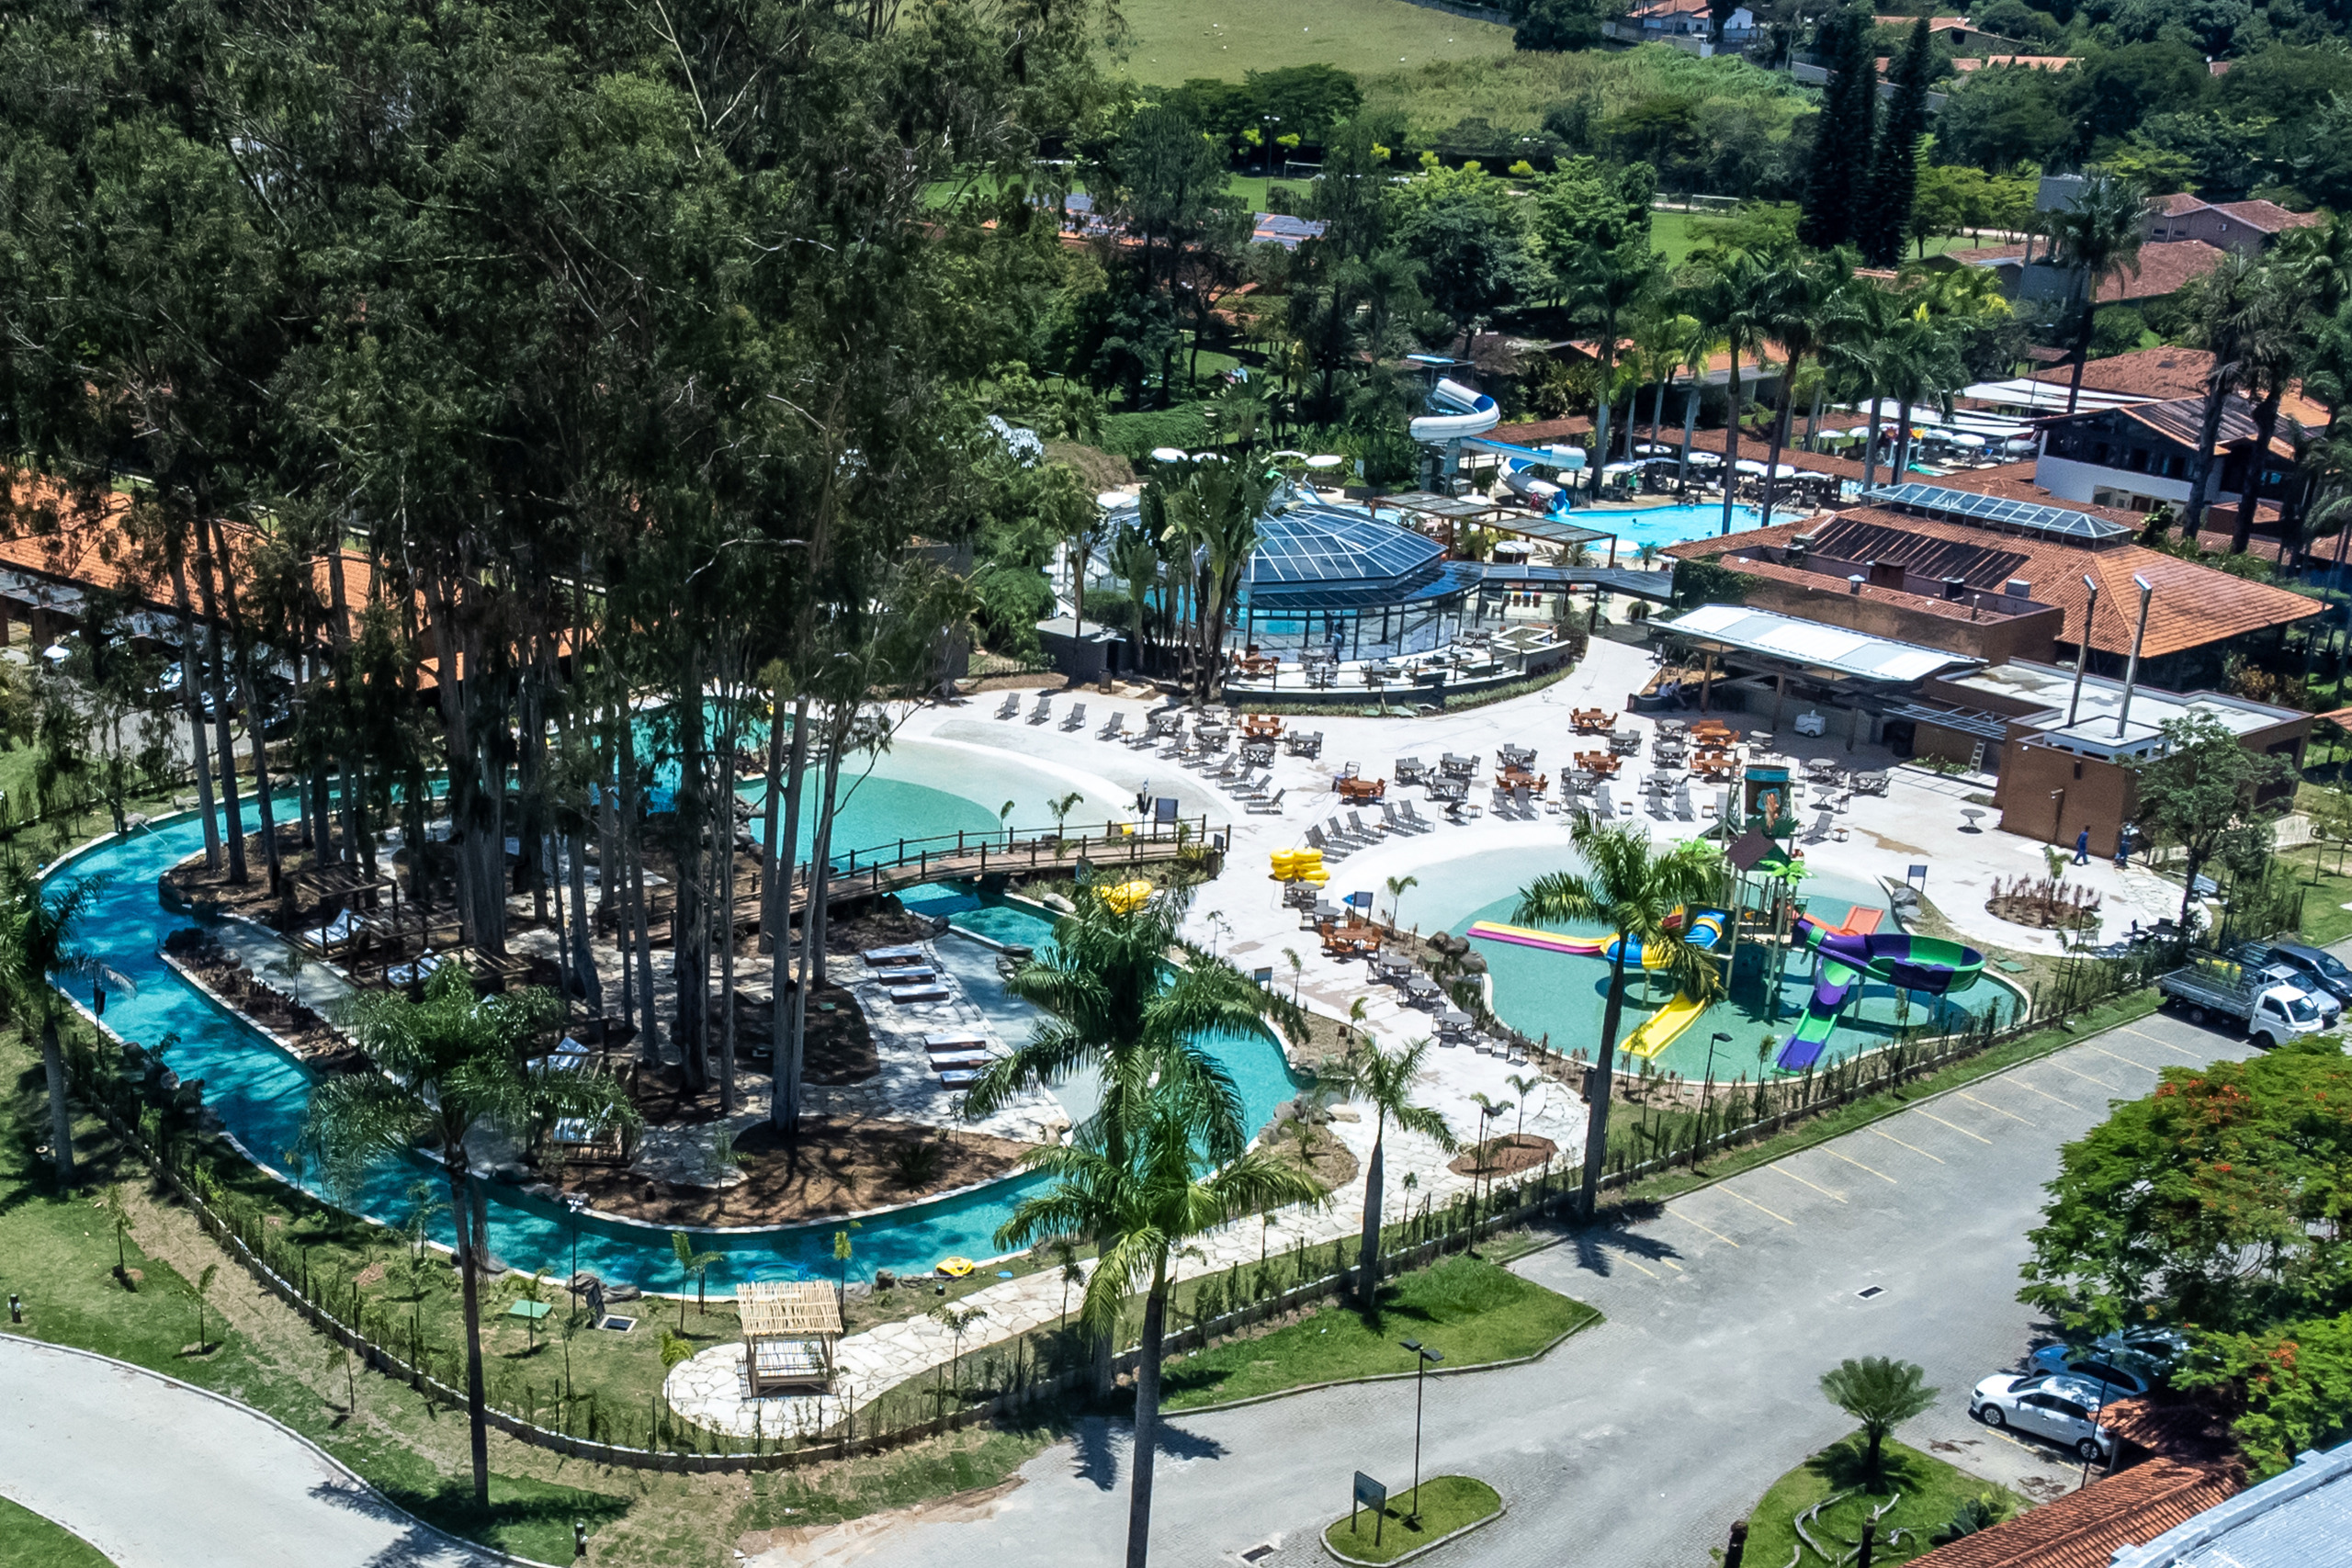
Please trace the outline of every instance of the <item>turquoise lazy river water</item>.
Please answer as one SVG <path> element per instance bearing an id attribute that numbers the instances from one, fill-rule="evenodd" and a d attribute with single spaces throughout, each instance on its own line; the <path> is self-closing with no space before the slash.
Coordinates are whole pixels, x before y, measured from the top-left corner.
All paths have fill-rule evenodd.
<path id="1" fill-rule="evenodd" d="M 84 926 L 86 942 L 138 984 L 138 995 L 111 998 L 106 1021 L 127 1038 L 164 1048 L 164 1061 L 186 1080 L 203 1079 L 206 1101 L 249 1155 L 283 1176 L 283 1152 L 296 1143 L 313 1075 L 179 978 L 158 956 L 164 935 L 186 921 L 161 909 L 154 886 L 164 870 L 202 849 L 202 824 L 191 816 L 99 847 L 74 859 L 60 874 L 106 877 Z M 990 1257 L 998 1251 L 992 1235 L 1036 1178 L 1016 1177 L 933 1202 L 863 1218 L 856 1242 L 858 1268 L 926 1271 L 944 1256 Z M 844 810 L 835 838 L 842 847 L 997 824 L 995 809 L 906 777 L 867 779 Z M 710 1281 L 715 1287 L 740 1279 L 831 1275 L 833 1223 L 780 1230 L 697 1233 L 702 1246 L 727 1257 Z M 488 1187 L 490 1237 L 493 1252 L 515 1266 L 568 1270 L 576 1226 L 568 1211 L 495 1182 Z M 580 1267 L 655 1291 L 678 1288 L 668 1229 L 585 1217 L 576 1223 Z M 1261 1125 L 1293 1089 L 1280 1048 L 1267 1039 L 1241 1039 L 1209 1044 L 1241 1085 L 1251 1127 Z M 407 1217 L 406 1188 L 428 1168 L 410 1156 L 387 1160 L 343 1203 L 389 1224 Z M 1051 927 L 1043 919 L 936 887 L 910 895 L 956 902 L 955 917 L 982 925 L 994 940 L 1043 943 Z M 959 781 L 1001 802 L 1002 786 L 1020 784 L 1011 798 L 1041 806 L 1057 780 L 956 751 L 951 760 Z M 945 749 L 910 747 L 892 757 L 893 768 L 945 758 Z M 302 1185 L 325 1195 L 313 1178 Z"/>

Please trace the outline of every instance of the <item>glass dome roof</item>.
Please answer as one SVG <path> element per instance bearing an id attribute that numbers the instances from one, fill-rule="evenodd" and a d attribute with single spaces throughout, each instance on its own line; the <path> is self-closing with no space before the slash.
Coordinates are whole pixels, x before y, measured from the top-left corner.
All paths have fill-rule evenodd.
<path id="1" fill-rule="evenodd" d="M 1431 573 L 1443 552 L 1438 542 L 1359 511 L 1319 502 L 1297 502 L 1261 523 L 1261 541 L 1245 580 L 1251 590 L 1408 588 Z"/>

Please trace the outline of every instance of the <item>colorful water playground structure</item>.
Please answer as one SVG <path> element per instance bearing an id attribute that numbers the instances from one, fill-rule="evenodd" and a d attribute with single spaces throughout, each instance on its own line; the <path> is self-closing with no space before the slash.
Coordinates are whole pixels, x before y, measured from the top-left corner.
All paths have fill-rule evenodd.
<path id="1" fill-rule="evenodd" d="M 1600 957 L 1612 963 L 1617 961 L 1619 942 L 1610 938 L 1585 938 L 1491 921 L 1476 921 L 1468 928 L 1468 936 L 1549 951 Z M 1623 1048 L 1630 1055 L 1652 1060 L 1713 1005 L 1684 989 L 1643 1022 Z M 1690 945 L 1710 952 L 1723 942 L 1730 912 L 1720 908 L 1702 908 L 1690 915 Z M 1664 952 L 1645 953 L 1642 943 L 1634 942 L 1624 961 L 1645 969 L 1663 968 L 1667 961 Z"/>
<path id="2" fill-rule="evenodd" d="M 1794 926 L 1795 939 L 1816 953 L 1815 983 L 1805 1011 L 1774 1066 L 1783 1072 L 1803 1072 L 1817 1063 L 1841 1012 L 1867 977 L 1902 988 L 1941 997 L 1970 989 L 1983 975 L 1984 953 L 1958 942 L 1910 935 L 1830 928 L 1801 916 Z"/>

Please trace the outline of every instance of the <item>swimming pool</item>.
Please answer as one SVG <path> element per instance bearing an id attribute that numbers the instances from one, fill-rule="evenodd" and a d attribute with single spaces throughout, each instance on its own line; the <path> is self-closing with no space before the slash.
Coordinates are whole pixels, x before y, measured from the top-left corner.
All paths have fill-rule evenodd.
<path id="1" fill-rule="evenodd" d="M 159 956 L 164 937 L 187 921 L 161 908 L 154 888 L 161 873 L 203 848 L 202 824 L 188 815 L 75 857 L 62 874 L 103 878 L 85 919 L 85 942 L 134 981 L 139 991 L 112 998 L 106 1021 L 124 1037 L 154 1047 L 184 1081 L 203 1080 L 205 1102 L 249 1156 L 287 1180 L 285 1152 L 298 1142 L 313 1076 L 178 976 Z M 677 1285 L 668 1227 L 572 1216 L 560 1206 L 503 1183 L 486 1187 L 492 1250 L 514 1265 L 567 1272 L 576 1231 L 580 1265 L 605 1278 L 659 1291 Z M 992 1257 L 995 1231 L 1043 1178 L 1021 1175 L 927 1203 L 865 1218 L 857 1242 L 859 1265 L 922 1273 L 944 1256 Z M 995 811 L 914 779 L 870 780 L 841 818 L 837 844 L 871 844 L 920 826 L 922 833 L 996 824 Z M 703 1246 L 724 1255 L 712 1286 L 752 1278 L 830 1276 L 834 1221 L 784 1229 L 698 1233 Z M 885 759 L 892 772 L 952 760 L 958 783 L 990 796 L 1005 786 L 1016 800 L 1044 801 L 1067 786 L 1048 775 L 937 747 L 908 747 Z M 1207 1042 L 1240 1087 L 1253 1130 L 1295 1091 L 1279 1045 L 1261 1037 Z M 349 1193 L 329 1194 L 316 1176 L 304 1178 L 306 1190 L 382 1223 L 398 1224 L 408 1215 L 407 1188 L 427 1170 L 420 1156 L 387 1158 Z M 989 911 L 995 930 L 1041 940 L 1051 925 L 1035 916 L 1000 907 Z M 926 891 L 981 907 L 971 896 L 944 888 Z M 258 828 L 251 802 L 246 803 L 247 831 Z"/>
<path id="2" fill-rule="evenodd" d="M 1626 510 L 1577 508 L 1566 519 L 1577 525 L 1604 530 L 1618 536 L 1621 558 L 1630 549 L 1646 544 L 1664 546 L 1696 538 L 1716 536 L 1723 529 L 1723 508 L 1719 505 L 1681 505 Z M 1760 513 L 1753 507 L 1735 505 L 1730 515 L 1733 532 L 1754 528 L 1760 523 Z"/>

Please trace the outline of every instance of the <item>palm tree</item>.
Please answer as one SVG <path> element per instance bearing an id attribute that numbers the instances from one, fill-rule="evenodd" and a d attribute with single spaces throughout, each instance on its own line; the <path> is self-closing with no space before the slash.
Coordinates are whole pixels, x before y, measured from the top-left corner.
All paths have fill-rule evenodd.
<path id="1" fill-rule="evenodd" d="M 1367 1314 L 1375 1312 L 1384 1205 L 1385 1130 L 1392 1121 L 1402 1130 L 1430 1138 L 1449 1155 L 1459 1145 L 1442 1112 L 1413 1102 L 1411 1098 L 1431 1043 L 1425 1036 L 1388 1053 L 1370 1043 L 1351 1054 L 1337 1069 L 1325 1069 L 1324 1079 L 1335 1098 L 1363 1102 L 1375 1111 L 1375 1140 L 1366 1166 L 1358 1290 L 1360 1310 Z"/>
<path id="2" fill-rule="evenodd" d="M 1322 1191 L 1306 1176 L 1276 1162 L 1261 1151 L 1247 1152 L 1206 1174 L 1192 1097 L 1153 1085 L 1120 1104 L 1118 1151 L 1100 1122 L 1077 1144 L 1032 1150 L 1023 1163 L 1055 1179 L 1055 1186 L 1023 1200 L 997 1235 L 998 1246 L 1010 1250 L 1043 1235 L 1086 1234 L 1099 1238 L 1102 1256 L 1086 1286 L 1080 1318 L 1101 1338 L 1115 1332 L 1125 1299 L 1140 1287 L 1144 1292 L 1144 1314 L 1136 1378 L 1126 1562 L 1129 1568 L 1146 1568 L 1168 1297 L 1178 1258 L 1199 1254 L 1192 1240 L 1241 1214 L 1319 1200 Z"/>
<path id="3" fill-rule="evenodd" d="M 1396 929 L 1400 919 L 1399 911 L 1403 894 L 1419 885 L 1417 877 L 1410 875 L 1387 877 L 1385 881 L 1385 886 L 1391 898 L 1391 930 Z"/>
<path id="4" fill-rule="evenodd" d="M 2072 205 L 2046 215 L 2046 231 L 2061 261 L 2075 274 L 2075 292 L 2082 310 L 2065 412 L 2075 413 L 2094 330 L 2099 293 L 2110 278 L 2127 271 L 2136 277 L 2145 223 L 2146 202 L 2135 184 L 2096 169 L 2086 175 Z"/>
<path id="5" fill-rule="evenodd" d="M 126 1188 L 119 1182 L 109 1184 L 92 1202 L 108 1224 L 118 1246 L 118 1262 L 115 1271 L 117 1278 L 128 1286 L 126 1236 L 132 1224 Z"/>
<path id="6" fill-rule="evenodd" d="M 2261 257 L 2231 251 L 2209 273 L 2192 282 L 2187 291 L 2192 323 L 2191 340 L 2212 355 L 2212 365 L 2207 375 L 2199 446 L 2192 452 L 2188 476 L 2190 493 L 2182 522 L 2182 537 L 2193 543 L 2200 532 L 2211 473 L 2211 453 L 2229 399 L 2241 386 L 2249 367 L 2242 362 L 2241 350 L 2263 314 L 2267 267 Z M 2245 548 L 2243 528 L 2233 541 L 2233 551 Z M 2241 518 L 2249 518 L 2249 507 L 2240 507 Z"/>
<path id="7" fill-rule="evenodd" d="M 1523 1133 L 1524 1118 L 1530 1099 L 1546 1081 L 1539 1075 L 1514 1075 L 1507 1076 L 1507 1079 L 1520 1098 L 1517 1102 L 1518 1117 L 1513 1134 L 1514 1140 Z"/>
<path id="8" fill-rule="evenodd" d="M 1658 284 L 1663 268 L 1645 233 L 1615 246 L 1578 245 L 1564 274 L 1566 299 L 1571 320 L 1596 328 L 1599 370 L 1595 434 L 1596 455 L 1591 479 L 1591 493 L 1599 494 L 1601 469 L 1608 464 L 1611 441 L 1610 423 L 1620 324 Z"/>
<path id="9" fill-rule="evenodd" d="M 51 1145 L 55 1176 L 61 1190 L 71 1187 L 74 1175 L 72 1113 L 59 1026 L 68 1005 L 54 983 L 59 976 L 76 976 L 135 997 L 136 985 L 75 944 L 76 930 L 105 886 L 101 878 L 69 878 L 45 890 L 36 871 L 12 857 L 0 862 L 0 1005 L 20 1029 L 39 1032 L 51 1114 Z"/>
<path id="10" fill-rule="evenodd" d="M 1190 890 L 1173 886 L 1129 910 L 1114 908 L 1094 886 L 1076 890 L 1076 911 L 1057 922 L 1051 951 L 1029 961 L 1007 984 L 1012 994 L 1043 1009 L 1048 1016 L 1027 1043 L 989 1065 L 966 1092 L 965 1113 L 970 1119 L 985 1118 L 1028 1090 L 1046 1088 L 1080 1068 L 1095 1067 L 1102 1077 L 1102 1098 L 1096 1117 L 1116 1158 L 1125 1123 L 1119 1106 L 1158 1081 L 1193 1103 L 1206 1155 L 1218 1161 L 1238 1156 L 1247 1141 L 1239 1094 L 1223 1066 L 1197 1043 L 1209 1033 L 1260 1032 L 1270 1019 L 1295 1040 L 1304 1021 L 1296 1007 L 1180 935 Z"/>
<path id="11" fill-rule="evenodd" d="M 1762 341 L 1771 297 L 1771 271 L 1765 264 L 1747 253 L 1733 253 L 1722 258 L 1700 295 L 1700 316 L 1712 338 L 1727 343 L 1731 357 L 1727 393 L 1722 534 L 1729 535 L 1734 503 L 1741 413 L 1744 401 L 1741 358 Z"/>
<path id="12" fill-rule="evenodd" d="M 1873 1488 L 1883 1480 L 1882 1450 L 1884 1438 L 1894 1427 L 1930 1408 L 1939 1390 L 1926 1384 L 1924 1369 L 1915 1363 L 1899 1362 L 1882 1356 L 1846 1359 L 1819 1379 L 1823 1395 L 1860 1424 L 1867 1438 L 1866 1469 Z"/>
<path id="13" fill-rule="evenodd" d="M 1663 952 L 1666 970 L 1686 988 L 1702 996 L 1720 990 L 1719 978 L 1708 955 L 1684 940 L 1684 912 L 1716 896 L 1722 880 L 1716 851 L 1697 840 L 1676 843 L 1659 852 L 1640 825 L 1604 823 L 1589 813 L 1580 813 L 1572 829 L 1572 843 L 1586 869 L 1542 875 L 1521 890 L 1514 919 L 1530 924 L 1598 923 L 1613 932 L 1607 996 L 1589 1094 L 1590 1111 L 1586 1142 L 1581 1210 L 1588 1218 L 1594 1213 L 1604 1160 L 1614 1051 L 1623 1017 L 1627 948 Z"/>
<path id="14" fill-rule="evenodd" d="M 477 1503 L 488 1502 L 487 1427 L 480 1318 L 480 1275 L 491 1244 L 466 1143 L 479 1129 L 524 1139 L 556 1117 L 580 1118 L 592 1125 L 636 1124 L 639 1113 L 616 1081 L 601 1072 L 560 1071 L 529 1059 L 548 1032 L 563 1018 L 563 1004 L 541 987 L 478 998 L 463 965 L 449 962 L 433 972 L 420 1002 L 397 993 L 366 993 L 352 1001 L 347 1026 L 376 1070 L 323 1078 L 312 1089 L 302 1141 L 319 1154 L 331 1180 L 347 1190 L 379 1156 L 422 1145 L 438 1158 L 447 1185 L 462 1292 L 472 1471 Z"/>
<path id="15" fill-rule="evenodd" d="M 959 1307 L 951 1303 L 944 1303 L 931 1310 L 929 1315 L 950 1331 L 953 1337 L 951 1353 L 950 1394 L 960 1401 L 960 1349 L 962 1338 L 980 1321 L 988 1316 L 987 1309 L 980 1307 Z"/>
<path id="16" fill-rule="evenodd" d="M 1677 479 L 1678 490 L 1687 484 L 1690 454 L 1704 376 L 1717 340 L 1712 329 L 1696 316 L 1677 315 L 1669 333 L 1673 360 L 1668 378 L 1678 372 L 1689 377 L 1684 400 L 1682 434 L 1679 451 Z"/>
<path id="17" fill-rule="evenodd" d="M 672 1231 L 671 1235 L 675 1259 L 684 1277 L 694 1281 L 696 1291 L 696 1316 L 707 1316 L 707 1281 L 708 1270 L 724 1261 L 724 1253 L 717 1251 L 697 1251 L 689 1234 L 683 1231 Z M 680 1299 L 680 1332 L 684 1330 L 685 1319 L 685 1303 L 682 1292 Z"/>
<path id="18" fill-rule="evenodd" d="M 1770 526 L 1778 470 L 1796 400 L 1798 376 L 1807 358 L 1817 358 L 1826 341 L 1835 335 L 1846 312 L 1852 280 L 1841 252 L 1824 257 L 1791 254 L 1777 259 L 1769 273 L 1759 316 L 1763 331 L 1780 345 L 1785 362 L 1781 380 L 1781 408 L 1774 419 L 1758 526 Z"/>
<path id="19" fill-rule="evenodd" d="M 1170 479 L 1156 479 L 1143 491 L 1141 512 L 1146 526 L 1168 541 L 1183 543 L 1194 568 L 1198 667 L 1194 700 L 1207 703 L 1222 682 L 1224 630 L 1260 538 L 1260 525 L 1279 482 L 1252 465 L 1225 461 L 1201 463 Z"/>
<path id="20" fill-rule="evenodd" d="M 1915 405 L 1934 401 L 1966 378 L 1953 335 L 1928 300 L 1922 299 L 1908 312 L 1896 317 L 1880 345 L 1878 357 L 1884 389 L 1897 399 L 1898 430 L 1889 484 L 1901 484 L 1908 473 L 1912 445 L 1910 418 Z"/>
<path id="21" fill-rule="evenodd" d="M 193 1280 L 187 1282 L 185 1289 L 196 1306 L 198 1322 L 198 1333 L 195 1346 L 195 1353 L 199 1356 L 205 1354 L 209 1347 L 206 1320 L 206 1311 L 209 1292 L 218 1279 L 220 1263 L 214 1262 L 206 1265 Z"/>
<path id="22" fill-rule="evenodd" d="M 1850 288 L 1844 292 L 1843 308 L 1816 349 L 1823 367 L 1837 378 L 1842 396 L 1868 393 L 1868 418 L 1862 490 L 1865 497 L 1874 486 L 1877 459 L 1877 434 L 1884 386 L 1881 353 L 1902 307 L 1899 295 L 1873 286 Z"/>

